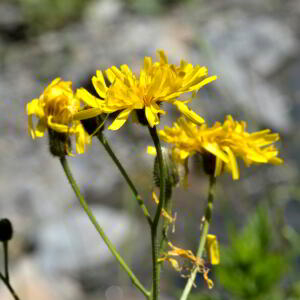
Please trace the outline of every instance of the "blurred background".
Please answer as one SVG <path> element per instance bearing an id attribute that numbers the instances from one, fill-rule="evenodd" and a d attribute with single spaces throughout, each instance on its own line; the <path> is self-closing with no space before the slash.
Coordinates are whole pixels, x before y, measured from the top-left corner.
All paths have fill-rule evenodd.
<path id="1" fill-rule="evenodd" d="M 255 166 L 248 169 L 241 166 L 241 179 L 233 182 L 228 173 L 218 179 L 211 233 L 217 234 L 221 245 L 221 265 L 212 267 L 210 275 L 216 285 L 210 292 L 199 274 L 190 299 L 224 300 L 229 299 L 286 299 L 293 300 L 300 299 L 300 191 L 299 187 L 300 113 L 300 2 L 296 0 L 225 0 L 152 0 L 0 0 L 0 169 L 0 218 L 9 218 L 14 226 L 14 238 L 10 243 L 11 281 L 21 299 L 54 300 L 104 299 L 108 300 L 143 299 L 109 253 L 78 204 L 57 159 L 50 156 L 46 139 L 32 140 L 27 133 L 27 118 L 24 113 L 26 103 L 39 95 L 56 76 L 73 82 L 73 87 L 91 87 L 91 78 L 96 70 L 126 63 L 137 73 L 144 56 L 156 57 L 156 49 L 165 49 L 170 62 L 178 64 L 182 58 L 192 63 L 208 66 L 209 75 L 218 75 L 218 80 L 201 89 L 190 106 L 211 124 L 217 120 L 223 121 L 226 114 L 231 114 L 238 119 L 248 121 L 249 131 L 267 128 L 280 133 L 281 141 L 277 146 L 285 163 L 281 166 Z M 124 181 L 98 141 L 94 140 L 87 153 L 69 159 L 75 177 L 99 222 L 146 287 L 151 285 L 151 264 L 150 233 L 142 214 Z M 201 168 L 201 163 L 195 159 L 190 162 L 189 190 L 178 188 L 174 191 L 174 210 L 177 214 L 176 231 L 170 237 L 176 246 L 196 251 L 200 232 L 200 223 L 206 203 L 208 181 Z M 129 122 L 117 132 L 104 132 L 112 147 L 134 181 L 151 211 L 156 208 L 151 199 L 153 158 L 146 154 L 145 149 L 151 142 L 147 129 Z M 162 274 L 161 299 L 178 299 L 187 280 L 165 265 Z M 171 125 L 178 115 L 171 107 L 166 107 L 168 114 L 160 125 Z M 12 298 L 0 282 L 0 300 Z"/>

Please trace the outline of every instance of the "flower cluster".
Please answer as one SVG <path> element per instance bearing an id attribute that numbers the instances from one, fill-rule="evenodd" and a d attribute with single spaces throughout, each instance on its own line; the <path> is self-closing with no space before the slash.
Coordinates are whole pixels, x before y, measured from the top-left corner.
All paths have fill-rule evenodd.
<path id="1" fill-rule="evenodd" d="M 273 144 L 279 140 L 279 135 L 267 129 L 251 133 L 247 132 L 247 122 L 234 120 L 229 114 L 223 123 L 217 122 L 210 128 L 203 118 L 193 111 L 187 105 L 201 87 L 215 80 L 217 76 L 209 76 L 206 67 L 190 64 L 182 59 L 179 65 L 170 64 L 164 50 L 158 52 L 159 61 L 153 62 L 151 57 L 145 57 L 138 76 L 125 64 L 119 67 L 113 66 L 102 72 L 98 70 L 91 80 L 98 95 L 97 97 L 80 87 L 74 94 L 71 82 L 57 78 L 44 90 L 40 97 L 29 102 L 26 107 L 28 118 L 28 131 L 33 139 L 42 137 L 48 129 L 50 150 L 52 154 L 59 157 L 69 180 L 77 196 L 78 191 L 66 166 L 65 154 L 72 155 L 70 137 L 75 136 L 77 153 L 83 153 L 92 140 L 92 136 L 96 135 L 121 172 L 136 198 L 150 224 L 152 236 L 153 265 L 167 260 L 178 271 L 182 271 L 177 258 L 187 260 L 192 266 L 192 272 L 201 272 L 209 287 L 212 288 L 213 283 L 208 277 L 208 270 L 202 257 L 204 248 L 206 248 L 207 256 L 212 265 L 219 264 L 219 246 L 216 236 L 208 234 L 213 201 L 215 177 L 220 176 L 225 170 L 231 173 L 234 180 L 240 179 L 237 158 L 243 160 L 246 166 L 263 163 L 280 164 L 284 161 L 278 157 L 278 151 Z M 102 134 L 108 115 L 116 112 L 116 116 L 108 130 L 118 130 L 125 124 L 130 115 L 142 125 L 148 125 L 155 147 L 148 147 L 148 153 L 157 156 L 154 165 L 154 182 L 160 189 L 160 199 L 153 191 L 152 198 L 158 206 L 156 216 L 152 218 L 136 189 Z M 204 169 L 210 176 L 210 186 L 208 204 L 203 222 L 203 232 L 197 256 L 190 250 L 186 250 L 175 246 L 169 241 L 167 236 L 169 225 L 175 225 L 176 213 L 173 217 L 171 201 L 172 188 L 181 182 L 187 187 L 188 158 L 198 153 L 203 156 Z M 164 101 L 173 105 L 183 114 L 172 126 L 159 131 L 160 138 L 172 146 L 167 148 L 161 147 L 155 126 L 159 124 L 161 116 L 167 114 L 162 105 Z M 157 231 L 160 215 L 165 218 L 158 247 Z M 166 252 L 163 247 L 166 241 L 171 249 Z M 190 94 L 190 98 L 182 101 L 183 94 Z M 158 295 L 158 288 L 156 283 L 153 288 Z M 159 272 L 153 272 L 154 276 L 159 277 Z M 134 278 L 133 283 L 140 286 Z M 144 288 L 139 288 L 148 295 Z M 35 115 L 37 123 L 32 120 Z M 117 260 L 124 262 L 116 255 Z M 157 283 L 155 277 L 152 282 Z M 112 252 L 116 251 L 109 246 Z M 83 200 L 79 196 L 81 204 Z"/>
<path id="2" fill-rule="evenodd" d="M 192 100 L 182 100 L 178 99 L 182 94 L 192 92 L 193 95 L 203 86 L 215 80 L 217 76 L 208 76 L 207 68 L 199 65 L 194 66 L 186 61 L 182 60 L 179 65 L 169 64 L 168 59 L 163 50 L 158 51 L 159 61 L 153 63 L 151 57 L 145 57 L 143 66 L 138 77 L 127 65 L 122 65 L 119 70 L 115 65 L 103 72 L 98 70 L 92 80 L 95 89 L 100 98 L 95 97 L 83 88 L 79 88 L 74 95 L 71 86 L 72 82 L 65 82 L 57 78 L 46 88 L 40 97 L 27 104 L 28 124 L 29 131 L 32 138 L 42 137 L 46 129 L 51 129 L 58 132 L 76 136 L 76 148 L 78 153 L 84 153 L 85 145 L 90 143 L 91 139 L 82 126 L 80 120 L 90 119 L 102 114 L 119 113 L 108 129 L 116 130 L 122 127 L 127 120 L 131 112 L 135 112 L 141 123 L 144 117 L 145 123 L 151 127 L 160 124 L 160 116 L 166 113 L 161 106 L 161 102 L 168 102 L 176 106 L 179 111 L 189 119 L 198 124 L 204 123 L 204 119 L 188 108 L 187 103 Z M 39 119 L 38 124 L 34 128 L 32 120 L 33 114 Z"/>
<path id="3" fill-rule="evenodd" d="M 220 175 L 224 169 L 231 171 L 233 179 L 239 179 L 239 170 L 236 158 L 240 157 L 248 167 L 253 163 L 264 163 L 279 164 L 283 161 L 277 157 L 278 152 L 272 144 L 279 139 L 279 135 L 272 133 L 268 129 L 252 133 L 246 132 L 246 123 L 236 121 L 229 115 L 223 124 L 216 122 L 212 127 L 208 127 L 203 118 L 188 108 L 187 103 L 192 100 L 179 100 L 180 95 L 191 92 L 194 94 L 203 86 L 215 80 L 217 76 L 208 76 L 207 68 L 199 65 L 195 66 L 181 59 L 180 65 L 169 64 L 168 59 L 164 51 L 158 51 L 159 61 L 153 62 L 151 57 L 145 57 L 143 65 L 138 76 L 125 64 L 118 69 L 115 65 L 103 72 L 97 71 L 92 81 L 99 98 L 95 97 L 83 88 L 78 89 L 74 95 L 71 86 L 72 82 L 65 82 L 57 78 L 46 88 L 40 97 L 27 104 L 28 124 L 29 132 L 32 138 L 42 137 L 47 128 L 62 133 L 76 136 L 76 149 L 78 153 L 84 153 L 85 145 L 91 143 L 91 138 L 81 125 L 80 120 L 89 119 L 102 114 L 119 113 L 108 129 L 116 130 L 122 127 L 133 111 L 140 121 L 143 116 L 146 123 L 152 128 L 160 123 L 160 116 L 166 113 L 161 106 L 162 101 L 174 104 L 183 115 L 172 127 L 160 131 L 161 138 L 166 142 L 172 144 L 173 159 L 182 165 L 186 158 L 196 153 L 204 154 L 209 153 L 215 157 L 215 176 Z M 34 128 L 32 118 L 33 114 L 40 120 Z"/>

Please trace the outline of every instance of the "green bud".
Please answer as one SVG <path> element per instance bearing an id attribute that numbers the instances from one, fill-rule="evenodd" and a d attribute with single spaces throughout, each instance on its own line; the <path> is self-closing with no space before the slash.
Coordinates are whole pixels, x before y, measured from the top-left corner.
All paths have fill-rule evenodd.
<path id="1" fill-rule="evenodd" d="M 13 228 L 11 222 L 6 218 L 0 220 L 0 241 L 5 242 L 11 240 L 13 235 Z"/>
<path id="2" fill-rule="evenodd" d="M 60 133 L 50 128 L 48 129 L 49 137 L 49 147 L 50 151 L 53 156 L 62 157 L 66 156 L 67 155 L 71 152 L 72 147 L 71 146 L 71 141 L 69 135 L 65 133 Z"/>
<path id="3" fill-rule="evenodd" d="M 172 188 L 178 184 L 180 180 L 180 176 L 179 171 L 177 164 L 173 161 L 172 157 L 172 153 L 169 149 L 162 147 L 162 153 L 167 175 L 166 178 L 166 197 L 168 200 L 171 196 L 172 190 Z M 160 187 L 160 173 L 158 157 L 156 155 L 154 163 L 153 176 L 154 182 L 157 187 Z"/>

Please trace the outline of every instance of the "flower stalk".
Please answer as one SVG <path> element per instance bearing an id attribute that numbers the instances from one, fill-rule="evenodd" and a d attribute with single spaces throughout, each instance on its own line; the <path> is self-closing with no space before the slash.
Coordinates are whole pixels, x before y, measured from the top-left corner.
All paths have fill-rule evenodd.
<path id="1" fill-rule="evenodd" d="M 10 283 L 9 268 L 9 261 L 8 244 L 11 239 L 12 239 L 13 235 L 13 228 L 11 223 L 9 219 L 4 218 L 0 220 L 0 241 L 1 241 L 3 245 L 4 259 L 4 276 L 0 271 L 0 278 L 6 286 L 15 300 L 20 300 Z"/>
<path id="2" fill-rule="evenodd" d="M 143 200 L 139 194 L 134 184 L 131 180 L 127 173 L 118 159 L 114 153 L 107 140 L 103 134 L 102 132 L 98 132 L 97 137 L 111 158 L 117 167 L 127 183 L 131 190 L 135 198 L 142 210 L 144 215 L 146 218 L 150 226 L 152 225 L 152 220 L 147 208 Z"/>
<path id="3" fill-rule="evenodd" d="M 152 253 L 153 273 L 153 283 L 152 296 L 152 300 L 158 300 L 159 296 L 160 270 L 160 265 L 162 265 L 158 262 L 159 256 L 159 241 L 158 232 L 159 222 L 162 210 L 165 204 L 166 190 L 166 169 L 164 163 L 160 142 L 159 138 L 157 134 L 156 126 L 152 127 L 148 126 L 149 131 L 156 149 L 157 156 L 159 165 L 160 177 L 160 196 L 154 219 L 151 228 Z"/>
<path id="4" fill-rule="evenodd" d="M 216 80 L 218 76 L 209 76 L 207 68 L 199 65 L 194 66 L 183 59 L 179 65 L 169 63 L 166 53 L 162 50 L 157 50 L 158 60 L 154 62 L 151 57 L 145 57 L 138 76 L 127 65 L 113 66 L 103 71 L 98 70 L 91 80 L 98 96 L 93 95 L 83 88 L 72 91 L 72 82 L 56 78 L 47 86 L 39 97 L 31 100 L 26 107 L 28 118 L 28 132 L 33 139 L 43 137 L 47 130 L 49 137 L 50 152 L 59 159 L 69 182 L 86 214 L 113 255 L 131 279 L 136 288 L 140 290 L 148 300 L 159 300 L 160 290 L 160 272 L 163 261 L 168 261 L 178 272 L 182 269 L 174 257 L 186 258 L 194 265 L 180 300 L 187 300 L 198 272 L 202 273 L 210 289 L 214 283 L 207 277 L 208 271 L 202 258 L 205 246 L 211 264 L 219 264 L 219 249 L 216 237 L 208 234 L 211 221 L 215 192 L 216 178 L 226 171 L 230 173 L 233 180 L 238 180 L 240 176 L 238 157 L 247 165 L 267 163 L 278 165 L 283 163 L 274 144 L 281 137 L 269 129 L 248 133 L 246 121 L 236 121 L 231 115 L 226 116 L 224 123 L 216 122 L 211 126 L 200 116 L 187 106 L 202 87 Z M 96 136 L 122 175 L 131 190 L 149 225 L 151 234 L 152 270 L 152 288 L 148 290 L 142 285 L 101 228 L 81 193 L 67 163 L 66 155 L 74 156 L 72 149 L 72 141 L 76 141 L 76 154 L 83 154 L 91 142 L 92 136 Z M 154 216 L 150 214 L 134 183 L 110 146 L 103 132 L 107 117 L 112 114 L 116 115 L 107 129 L 116 131 L 126 123 L 131 115 L 133 120 L 148 127 L 154 146 L 148 147 L 148 153 L 156 156 L 154 164 L 154 180 L 161 193 L 158 198 L 153 190 L 152 198 L 158 204 Z M 194 155 L 201 155 L 203 159 L 203 169 L 209 177 L 209 185 L 207 205 L 203 219 L 199 244 L 196 256 L 190 251 L 172 245 L 168 238 L 169 225 L 175 223 L 176 215 L 172 217 L 172 188 L 181 183 L 187 188 L 188 158 Z M 8 242 L 13 232 L 0 230 L 0 239 L 3 243 L 4 251 L 4 272 L 0 273 L 0 277 L 16 300 L 19 300 L 9 282 L 8 257 Z M 166 127 L 158 133 L 157 128 L 166 112 L 163 103 L 173 104 L 182 115 L 171 127 Z M 160 138 L 171 145 L 167 150 L 161 147 Z M 166 241 L 172 250 L 165 251 Z M 7 220 L 1 225 L 8 226 Z"/>
<path id="5" fill-rule="evenodd" d="M 80 203 L 80 204 L 88 216 L 90 220 L 101 237 L 109 249 L 112 254 L 113 255 L 130 278 L 133 284 L 143 293 L 146 299 L 150 299 L 150 293 L 141 283 L 123 259 L 119 253 L 104 232 L 102 228 L 97 221 L 81 193 L 79 188 L 72 174 L 67 161 L 66 157 L 61 157 L 60 160 L 61 164 L 70 184 Z"/>
<path id="6" fill-rule="evenodd" d="M 213 203 L 215 195 L 215 193 L 216 179 L 214 175 L 210 175 L 209 178 L 209 186 L 208 197 L 207 206 L 205 212 L 203 227 L 201 236 L 198 249 L 197 252 L 197 257 L 202 258 L 209 229 L 211 221 L 212 214 L 213 208 Z M 198 267 L 195 267 L 190 276 L 187 282 L 181 297 L 180 300 L 185 300 L 187 299 L 195 280 L 198 271 Z"/>
<path id="7" fill-rule="evenodd" d="M 15 300 L 20 300 L 20 299 L 11 285 L 8 279 L 1 273 L 0 274 L 0 278 L 6 286 Z"/>
<path id="8" fill-rule="evenodd" d="M 4 241 L 3 243 L 4 257 L 4 275 L 7 281 L 9 282 L 9 271 L 8 266 L 9 262 L 8 249 L 8 241 Z"/>

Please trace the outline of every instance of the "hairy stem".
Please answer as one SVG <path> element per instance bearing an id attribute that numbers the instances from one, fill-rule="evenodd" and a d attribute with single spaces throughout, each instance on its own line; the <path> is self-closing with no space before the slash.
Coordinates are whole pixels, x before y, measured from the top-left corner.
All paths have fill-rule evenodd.
<path id="1" fill-rule="evenodd" d="M 4 275 L 7 281 L 8 283 L 9 281 L 9 270 L 8 266 L 9 264 L 8 247 L 8 241 L 4 241 L 3 243 L 4 257 Z"/>
<path id="2" fill-rule="evenodd" d="M 9 281 L 6 277 L 1 274 L 3 273 L 0 273 L 0 278 L 6 286 L 7 288 L 8 289 L 15 300 L 20 300 L 20 299 L 14 290 Z"/>
<path id="3" fill-rule="evenodd" d="M 144 294 L 147 299 L 151 299 L 150 298 L 151 293 L 147 290 L 144 287 L 133 273 L 132 271 L 122 258 L 119 253 L 106 235 L 94 216 L 92 212 L 89 208 L 84 198 L 80 192 L 80 190 L 72 174 L 66 159 L 65 157 L 61 157 L 60 160 L 61 163 L 68 180 L 82 207 L 88 216 L 90 220 L 105 243 L 114 257 L 115 257 L 123 269 L 128 275 L 131 279 L 132 283 Z"/>
<path id="4" fill-rule="evenodd" d="M 160 178 L 160 197 L 159 202 L 151 228 L 152 252 L 153 274 L 153 278 L 152 299 L 157 300 L 159 299 L 160 286 L 159 287 L 160 279 L 160 268 L 161 264 L 157 262 L 159 257 L 159 241 L 158 232 L 159 222 L 162 210 L 164 206 L 166 193 L 166 169 L 164 163 L 160 142 L 155 125 L 152 129 L 149 125 L 148 128 L 156 149 L 157 156 L 159 164 Z"/>
<path id="5" fill-rule="evenodd" d="M 118 159 L 111 148 L 107 140 L 101 131 L 97 135 L 98 138 L 101 143 L 113 161 L 116 165 L 122 175 L 130 188 L 134 196 L 142 210 L 144 215 L 146 218 L 151 227 L 152 223 L 151 217 L 145 205 L 143 200 L 139 194 L 135 186 L 131 180 L 127 173 Z"/>
<path id="6" fill-rule="evenodd" d="M 205 212 L 205 217 L 204 221 L 203 228 L 197 252 L 197 257 L 201 258 L 203 254 L 204 249 L 207 235 L 208 233 L 212 215 L 213 207 L 213 202 L 215 194 L 215 191 L 216 179 L 214 175 L 210 175 L 209 180 L 209 186 L 208 197 L 207 206 Z M 185 300 L 187 299 L 195 280 L 198 270 L 196 267 L 192 272 L 187 282 L 181 297 L 180 300 Z"/>

